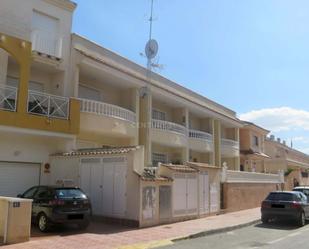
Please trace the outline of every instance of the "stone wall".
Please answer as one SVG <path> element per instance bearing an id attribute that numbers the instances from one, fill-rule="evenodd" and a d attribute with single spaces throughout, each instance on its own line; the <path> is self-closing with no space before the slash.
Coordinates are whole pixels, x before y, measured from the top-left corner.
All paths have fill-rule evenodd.
<path id="1" fill-rule="evenodd" d="M 222 199 L 223 203 L 222 207 L 225 211 L 229 212 L 243 210 L 253 208 L 260 207 L 261 203 L 265 198 L 269 192 L 274 191 L 281 188 L 280 184 L 270 183 L 224 183 L 222 187 L 222 195 L 223 193 Z"/>

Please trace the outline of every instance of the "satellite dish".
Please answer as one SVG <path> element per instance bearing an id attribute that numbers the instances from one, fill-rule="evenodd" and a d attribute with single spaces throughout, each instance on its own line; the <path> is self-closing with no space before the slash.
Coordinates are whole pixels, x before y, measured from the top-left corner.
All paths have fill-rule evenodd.
<path id="1" fill-rule="evenodd" d="M 153 39 L 150 39 L 147 43 L 145 48 L 145 52 L 146 56 L 149 60 L 155 58 L 156 54 L 157 55 L 159 47 L 157 41 Z"/>

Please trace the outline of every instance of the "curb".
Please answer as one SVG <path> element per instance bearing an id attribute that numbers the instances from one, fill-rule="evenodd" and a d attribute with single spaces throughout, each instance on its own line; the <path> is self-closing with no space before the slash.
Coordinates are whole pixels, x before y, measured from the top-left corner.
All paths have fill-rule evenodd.
<path id="1" fill-rule="evenodd" d="M 175 243 L 180 241 L 185 240 L 193 239 L 216 234 L 227 232 L 238 229 L 246 227 L 260 223 L 260 219 L 257 219 L 255 220 L 237 225 L 222 228 L 210 230 L 193 234 L 187 236 L 170 239 L 161 240 L 157 241 L 153 241 L 139 244 L 127 245 L 122 246 L 117 248 L 118 249 L 148 249 L 171 245 Z"/>
<path id="2" fill-rule="evenodd" d="M 260 219 L 256 219 L 256 220 L 241 224 L 227 227 L 216 229 L 206 231 L 197 233 L 182 237 L 176 238 L 171 240 L 172 242 L 176 242 L 184 240 L 193 239 L 206 236 L 209 235 L 213 235 L 215 234 L 227 232 L 238 229 L 253 225 L 258 224 L 260 221 Z"/>

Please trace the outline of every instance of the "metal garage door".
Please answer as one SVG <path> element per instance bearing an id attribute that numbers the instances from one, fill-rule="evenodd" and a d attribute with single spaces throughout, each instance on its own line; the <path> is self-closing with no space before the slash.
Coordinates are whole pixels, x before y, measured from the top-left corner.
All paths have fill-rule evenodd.
<path id="1" fill-rule="evenodd" d="M 16 197 L 17 195 L 22 193 L 29 188 L 35 185 L 39 185 L 40 181 L 40 164 L 22 163 L 4 162 L 0 162 L 0 196 L 9 196 Z"/>
<path id="2" fill-rule="evenodd" d="M 200 214 L 204 214 L 209 213 L 209 177 L 207 173 L 208 172 L 204 172 L 199 174 L 199 193 L 200 197 L 199 201 L 200 205 L 199 210 L 200 208 Z"/>
<path id="3" fill-rule="evenodd" d="M 196 199 L 198 198 L 197 193 L 198 191 L 197 178 L 195 174 L 186 174 L 176 173 L 178 174 L 174 174 L 173 191 L 173 214 L 174 216 L 178 216 L 196 214 L 197 212 L 197 204 L 198 200 Z"/>
<path id="4" fill-rule="evenodd" d="M 107 158 L 87 158 L 81 159 L 81 187 L 91 199 L 93 211 L 93 214 L 101 216 L 99 215 L 118 217 L 124 217 L 126 210 L 126 184 L 127 162 L 125 157 L 111 157 Z"/>

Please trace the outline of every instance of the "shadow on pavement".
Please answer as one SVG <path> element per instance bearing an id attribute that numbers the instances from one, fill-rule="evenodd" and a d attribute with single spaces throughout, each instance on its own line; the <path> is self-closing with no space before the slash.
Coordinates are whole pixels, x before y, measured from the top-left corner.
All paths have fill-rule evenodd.
<path id="1" fill-rule="evenodd" d="M 136 230 L 137 228 L 128 227 L 123 225 L 115 224 L 111 224 L 100 222 L 91 222 L 88 228 L 83 230 L 79 229 L 77 226 L 71 225 L 61 225 L 53 226 L 50 231 L 46 233 L 42 233 L 35 225 L 32 225 L 31 230 L 31 239 L 37 240 L 38 239 L 44 239 L 52 237 L 56 237 L 69 236 L 80 234 L 107 234 L 105 235 L 111 234 L 115 234 L 128 231 Z"/>
<path id="2" fill-rule="evenodd" d="M 296 225 L 295 222 L 287 221 L 273 221 L 267 224 L 260 223 L 255 225 L 255 227 L 262 228 L 270 229 L 283 230 L 294 230 L 299 229 L 299 226 Z"/>

